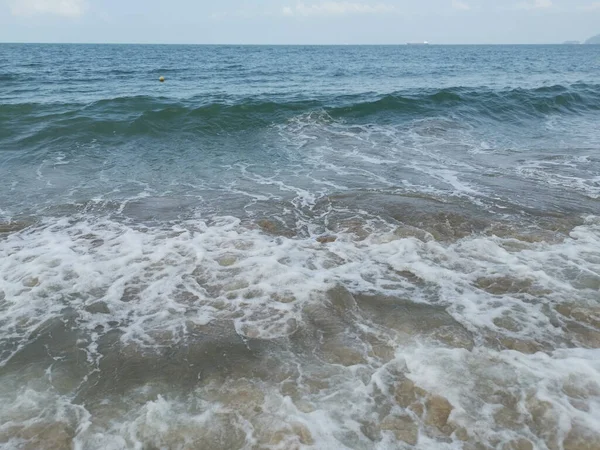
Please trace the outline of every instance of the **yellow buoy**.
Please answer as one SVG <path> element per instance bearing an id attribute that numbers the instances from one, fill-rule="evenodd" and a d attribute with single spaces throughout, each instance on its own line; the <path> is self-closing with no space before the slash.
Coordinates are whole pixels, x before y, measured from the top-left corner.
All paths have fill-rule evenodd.
<path id="1" fill-rule="evenodd" d="M 160 75 L 159 80 L 161 83 L 165 81 L 165 79 L 162 75 L 161 77 Z"/>

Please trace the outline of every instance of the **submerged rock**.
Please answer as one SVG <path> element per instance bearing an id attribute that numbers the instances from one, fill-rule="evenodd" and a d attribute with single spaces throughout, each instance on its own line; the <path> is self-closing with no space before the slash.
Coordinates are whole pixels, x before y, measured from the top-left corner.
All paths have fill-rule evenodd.
<path id="1" fill-rule="evenodd" d="M 475 286 L 493 295 L 500 295 L 522 293 L 530 293 L 533 295 L 540 295 L 547 292 L 547 291 L 538 290 L 537 292 L 532 292 L 533 285 L 533 281 L 529 279 L 521 279 L 505 276 L 501 277 L 486 277 L 480 278 L 475 281 Z"/>
<path id="2" fill-rule="evenodd" d="M 468 431 L 465 428 L 461 427 L 457 427 L 457 428 L 454 433 L 454 437 L 459 440 L 465 442 L 469 440 L 469 435 Z"/>
<path id="3" fill-rule="evenodd" d="M 32 288 L 38 286 L 40 283 L 39 279 L 36 277 L 26 277 L 22 282 L 22 283 L 24 287 Z"/>
<path id="4" fill-rule="evenodd" d="M 453 409 L 453 408 L 449 401 L 443 397 L 435 395 L 428 397 L 426 401 L 426 421 L 427 423 L 436 427 L 441 430 L 448 424 L 448 419 Z"/>
<path id="5" fill-rule="evenodd" d="M 289 294 L 283 293 L 284 294 L 276 293 L 272 295 L 272 299 L 277 302 L 282 303 L 293 303 L 297 300 L 293 294 Z"/>
<path id="6" fill-rule="evenodd" d="M 397 416 L 389 415 L 381 422 L 381 430 L 393 432 L 397 440 L 405 442 L 410 445 L 416 445 L 418 441 L 419 429 L 418 425 L 408 416 Z"/>
<path id="7" fill-rule="evenodd" d="M 345 287 L 341 286 L 337 286 L 327 292 L 327 295 L 332 304 L 334 308 L 338 313 L 343 314 L 347 312 L 356 310 L 357 306 L 356 300 L 352 294 Z"/>
<path id="8" fill-rule="evenodd" d="M 521 439 L 514 440 L 507 443 L 503 445 L 502 450 L 533 450 L 534 446 L 532 442 L 526 439 L 521 438 Z"/>
<path id="9" fill-rule="evenodd" d="M 347 367 L 366 363 L 366 355 L 368 351 L 368 344 L 363 341 L 362 336 L 356 324 L 356 317 L 351 313 L 355 306 L 353 296 L 343 289 L 334 289 L 330 294 L 331 303 L 327 302 L 320 304 L 316 302 L 306 305 L 303 310 L 303 333 L 297 333 L 296 342 L 306 348 L 307 351 L 317 353 L 326 361 L 332 364 L 339 364 Z"/>
<path id="10" fill-rule="evenodd" d="M 457 439 L 464 441 L 468 440 L 468 434 L 466 430 L 449 423 L 449 418 L 454 408 L 447 399 L 438 395 L 431 394 L 419 387 L 411 380 L 403 376 L 395 386 L 394 397 L 398 405 L 413 412 L 415 415 L 423 420 L 425 424 L 431 427 L 427 432 L 437 438 L 445 436 L 450 436 L 455 432 Z"/>
<path id="11" fill-rule="evenodd" d="M 600 329 L 600 307 L 587 307 L 582 305 L 564 304 L 560 304 L 555 307 L 556 311 L 566 318 L 572 319 L 580 323 L 586 324 L 596 328 Z"/>
<path id="12" fill-rule="evenodd" d="M 278 228 L 278 227 L 273 221 L 265 219 L 262 219 L 257 222 L 258 226 L 265 231 L 270 232 L 275 232 Z"/>
<path id="13" fill-rule="evenodd" d="M 522 331 L 523 325 L 513 318 L 507 315 L 503 316 L 494 318 L 493 321 L 494 325 L 500 328 L 502 328 L 511 332 L 517 332 Z"/>
<path id="14" fill-rule="evenodd" d="M 17 232 L 22 230 L 26 228 L 30 225 L 29 223 L 21 222 L 3 222 L 5 223 L 0 223 L 0 234 L 5 234 Z"/>
<path id="15" fill-rule="evenodd" d="M 559 436 L 560 426 L 558 417 L 553 405 L 549 402 L 541 400 L 531 395 L 526 401 L 526 407 L 529 413 L 529 417 L 527 421 L 530 428 L 537 436 L 544 440 L 547 446 L 552 449 L 559 448 Z"/>
<path id="16" fill-rule="evenodd" d="M 232 380 L 222 384 L 214 382 L 207 386 L 203 392 L 203 396 L 215 403 L 222 404 L 225 408 L 251 415 L 256 413 L 257 410 L 261 410 L 265 399 L 265 395 L 259 384 L 245 378 Z"/>
<path id="17" fill-rule="evenodd" d="M 294 432 L 299 438 L 301 443 L 307 445 L 314 445 L 314 440 L 310 431 L 305 425 L 298 422 L 292 422 L 291 427 Z"/>
<path id="18" fill-rule="evenodd" d="M 426 391 L 416 386 L 413 381 L 405 377 L 403 377 L 401 381 L 396 385 L 395 392 L 395 399 L 398 404 L 403 407 L 407 408 L 415 403 L 419 399 L 426 395 Z"/>
<path id="19" fill-rule="evenodd" d="M 175 296 L 175 300 L 184 304 L 189 305 L 193 305 L 199 300 L 199 296 L 191 292 L 185 290 L 178 292 Z"/>
<path id="20" fill-rule="evenodd" d="M 303 446 L 310 446 L 314 444 L 314 439 L 309 429 L 302 423 L 295 421 L 288 424 L 283 423 L 279 423 L 273 418 L 268 419 L 262 417 L 254 426 L 259 445 L 258 447 L 253 447 L 261 450 L 274 449 L 298 450 Z"/>
<path id="21" fill-rule="evenodd" d="M 377 442 L 381 440 L 381 430 L 379 426 L 373 422 L 365 422 L 361 425 L 360 429 L 364 436 L 365 436 L 373 442 Z"/>
<path id="22" fill-rule="evenodd" d="M 136 281 L 136 284 L 130 284 L 126 285 L 120 300 L 126 303 L 140 300 L 140 295 L 146 287 L 141 285 L 137 284 L 140 281 Z"/>
<path id="23" fill-rule="evenodd" d="M 86 311 L 92 314 L 110 314 L 110 310 L 106 302 L 102 301 L 97 301 L 85 307 Z"/>
<path id="24" fill-rule="evenodd" d="M 306 414 L 310 413 L 315 411 L 315 406 L 311 403 L 305 400 L 301 399 L 298 399 L 293 401 L 298 410 Z"/>
<path id="25" fill-rule="evenodd" d="M 443 326 L 432 332 L 431 337 L 437 341 L 451 348 L 463 348 L 471 351 L 474 347 L 474 342 L 472 334 L 464 328 L 459 326 Z"/>
<path id="26" fill-rule="evenodd" d="M 420 336 L 426 336 L 441 341 L 447 345 L 455 347 L 473 348 L 473 339 L 470 331 L 452 317 L 443 306 L 414 302 L 407 299 L 380 295 L 370 295 L 358 294 L 354 296 L 361 313 L 377 324 L 399 332 L 404 338 L 414 338 Z"/>
<path id="27" fill-rule="evenodd" d="M 30 425 L 25 425 L 13 427 L 8 427 L 1 432 L 0 437 L 0 442 L 6 442 L 7 438 L 11 440 L 15 438 L 23 442 L 17 448 L 25 450 L 47 450 L 68 449 L 72 448 L 72 441 L 76 431 L 69 425 L 63 422 L 47 423 L 36 422 Z"/>
<path id="28" fill-rule="evenodd" d="M 293 237 L 297 234 L 294 231 L 286 227 L 282 224 L 268 219 L 262 219 L 257 221 L 257 225 L 261 228 L 260 229 L 269 234 L 276 236 Z"/>
<path id="29" fill-rule="evenodd" d="M 517 351 L 524 354 L 534 354 L 538 352 L 543 351 L 544 347 L 536 341 L 530 340 L 525 340 L 513 338 L 505 337 L 501 337 L 499 341 L 502 347 L 506 349 L 511 350 Z"/>
<path id="30" fill-rule="evenodd" d="M 328 235 L 324 236 L 321 236 L 316 239 L 317 241 L 318 242 L 324 244 L 328 243 L 332 243 L 336 241 L 337 239 L 337 237 L 335 236 Z"/>
<path id="31" fill-rule="evenodd" d="M 334 231 L 352 234 L 355 240 L 361 241 L 367 238 L 371 233 L 370 229 L 369 224 L 363 221 L 356 219 L 346 219 L 334 223 Z"/>
<path id="32" fill-rule="evenodd" d="M 434 240 L 434 238 L 432 234 L 419 228 L 414 227 L 406 225 L 397 227 L 393 234 L 397 237 L 401 239 L 406 238 L 414 238 L 424 242 L 428 242 Z"/>
<path id="33" fill-rule="evenodd" d="M 461 239 L 475 233 L 483 231 L 489 224 L 488 222 L 474 217 L 469 217 L 453 212 L 443 212 L 430 216 L 424 221 L 416 224 L 417 228 L 421 228 L 427 231 L 438 241 L 452 241 Z"/>
<path id="34" fill-rule="evenodd" d="M 563 442 L 564 450 L 596 450 L 600 449 L 600 431 L 592 431 L 584 428 L 578 425 L 574 425 Z"/>
<path id="35" fill-rule="evenodd" d="M 593 306 L 565 304 L 555 305 L 555 310 L 560 314 L 559 318 L 559 322 L 566 335 L 580 346 L 591 348 L 600 348 L 600 308 Z"/>
<path id="36" fill-rule="evenodd" d="M 373 334 L 366 333 L 364 336 L 365 341 L 370 345 L 369 356 L 381 359 L 385 364 L 395 358 L 395 349 L 393 345 L 390 341 L 385 340 Z"/>
<path id="37" fill-rule="evenodd" d="M 333 341 L 322 346 L 323 355 L 330 363 L 342 365 L 348 367 L 367 363 L 366 359 L 359 349 L 346 346 L 341 342 Z"/>
<path id="38" fill-rule="evenodd" d="M 229 267 L 233 265 L 237 262 L 237 259 L 233 256 L 226 256 L 219 258 L 217 261 L 220 266 L 225 267 Z"/>

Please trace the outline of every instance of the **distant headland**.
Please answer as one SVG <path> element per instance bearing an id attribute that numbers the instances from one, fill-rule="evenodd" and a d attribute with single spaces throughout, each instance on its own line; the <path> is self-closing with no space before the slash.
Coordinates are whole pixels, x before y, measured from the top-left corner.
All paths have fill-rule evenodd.
<path id="1" fill-rule="evenodd" d="M 583 44 L 588 45 L 593 44 L 591 45 L 597 44 L 595 45 L 600 44 L 600 34 L 599 34 L 583 42 L 578 41 L 574 40 L 569 40 L 562 43 L 565 45 L 576 45 Z"/>
<path id="2" fill-rule="evenodd" d="M 599 45 L 600 43 L 600 34 L 591 38 L 586 41 L 585 40 L 585 44 L 592 44 Z"/>

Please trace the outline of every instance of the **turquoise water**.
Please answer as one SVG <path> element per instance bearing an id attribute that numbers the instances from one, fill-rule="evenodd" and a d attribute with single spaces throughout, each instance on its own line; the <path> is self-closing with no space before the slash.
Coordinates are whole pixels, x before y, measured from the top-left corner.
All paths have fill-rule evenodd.
<path id="1" fill-rule="evenodd" d="M 600 305 L 600 49 L 593 46 L 355 46 L 331 47 L 36 45 L 1 44 L 0 49 L 0 402 L 0 444 L 6 448 L 215 449 L 577 448 L 583 441 L 600 446 Z"/>

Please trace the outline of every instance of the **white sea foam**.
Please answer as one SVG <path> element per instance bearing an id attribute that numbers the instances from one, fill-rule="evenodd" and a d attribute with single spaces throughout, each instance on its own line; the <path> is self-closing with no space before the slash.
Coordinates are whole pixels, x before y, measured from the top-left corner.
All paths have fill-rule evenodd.
<path id="1" fill-rule="evenodd" d="M 218 180 L 171 180 L 167 186 L 156 188 L 138 174 L 105 194 L 97 194 L 68 218 L 47 218 L 20 231 L 9 229 L 0 239 L 0 424 L 0 442 L 8 448 L 31 448 L 122 449 L 135 448 L 280 449 L 462 449 L 468 444 L 500 448 L 566 448 L 581 439 L 596 443 L 600 408 L 600 311 L 596 300 L 600 282 L 600 220 L 594 216 L 535 225 L 522 223 L 507 210 L 505 222 L 480 224 L 463 206 L 503 200 L 480 180 L 488 167 L 480 158 L 497 157 L 495 138 L 483 141 L 472 128 L 448 119 L 432 119 L 397 125 L 352 125 L 334 121 L 324 113 L 311 113 L 269 130 L 281 138 L 288 164 L 273 169 L 241 161 L 220 168 L 226 176 Z M 577 155 L 524 162 L 515 171 L 522 179 L 554 184 L 595 198 L 592 157 Z M 198 206 L 198 216 L 142 223 L 147 208 L 169 208 L 173 192 L 182 187 Z M 239 200 L 243 218 L 213 214 L 205 205 L 222 195 Z M 413 224 L 403 202 L 412 197 L 424 201 Z M 50 159 L 38 167 L 42 183 L 47 183 Z M 58 171 L 69 159 L 59 153 L 52 166 Z M 66 198 L 88 188 L 83 184 L 75 186 Z M 382 206 L 366 204 L 379 195 Z"/>
<path id="2" fill-rule="evenodd" d="M 600 273 L 600 221 L 591 216 L 562 240 L 529 242 L 513 237 L 475 235 L 447 243 L 396 234 L 393 227 L 358 241 L 350 234 L 339 234 L 335 242 L 323 245 L 310 238 L 276 237 L 243 225 L 238 219 L 224 217 L 208 223 L 194 220 L 159 229 L 83 217 L 78 220 L 49 220 L 41 225 L 7 236 L 0 246 L 0 269 L 3 298 L 0 328 L 3 338 L 21 343 L 3 355 L 3 366 L 10 367 L 11 358 L 26 346 L 42 324 L 64 316 L 66 307 L 74 310 L 92 366 L 99 360 L 97 341 L 114 320 L 118 325 L 121 345 L 132 345 L 151 353 L 167 346 L 185 345 L 191 327 L 233 319 L 236 332 L 244 338 L 267 341 L 291 335 L 306 325 L 307 306 L 321 307 L 329 289 L 342 285 L 352 292 L 376 294 L 444 308 L 475 337 L 475 346 L 417 333 L 407 340 L 396 323 L 367 316 L 368 305 L 339 336 L 341 349 L 326 346 L 321 367 L 305 360 L 303 353 L 280 355 L 292 365 L 290 373 L 238 387 L 234 377 L 224 384 L 201 385 L 184 398 L 162 386 L 141 396 L 128 390 L 129 403 L 111 406 L 115 400 L 107 398 L 107 423 L 96 407 L 84 409 L 53 386 L 65 375 L 50 370 L 41 382 L 31 372 L 32 385 L 2 389 L 4 433 L 11 436 L 9 449 L 20 446 L 15 426 L 64 423 L 66 435 L 75 435 L 76 448 L 143 448 L 149 445 L 178 448 L 208 439 L 213 448 L 246 448 L 277 435 L 273 449 L 301 445 L 323 448 L 398 448 L 398 437 L 418 427 L 418 448 L 462 448 L 455 434 L 444 442 L 437 439 L 426 419 L 393 402 L 399 370 L 430 394 L 446 397 L 453 408 L 450 418 L 453 426 L 464 428 L 475 441 L 505 443 L 518 438 L 528 439 L 541 449 L 566 439 L 572 429 L 598 430 L 600 370 L 597 350 L 586 349 L 588 334 L 557 325 L 553 308 L 566 302 L 593 317 Z M 378 337 L 393 349 L 393 359 L 362 355 L 361 333 Z M 511 428 L 497 416 L 503 401 L 515 401 L 522 416 Z M 555 422 L 555 435 L 545 438 L 536 419 L 541 412 Z M 481 345 L 499 339 L 534 343 L 530 355 L 517 344 Z M 98 301 L 105 302 L 108 311 L 84 310 Z M 233 398 L 248 394 L 247 406 L 237 408 Z M 407 432 L 394 429 L 408 413 Z M 293 383 L 289 393 L 280 386 L 287 376 Z M 368 438 L 370 423 L 376 423 L 375 442 Z M 507 400 L 499 397 L 490 384 L 512 396 Z M 390 405 L 388 414 L 377 409 L 377 402 Z M 565 385 L 582 394 L 573 399 Z M 581 320 L 575 311 L 568 320 Z M 211 386 L 219 392 L 210 398 Z"/>
<path id="3" fill-rule="evenodd" d="M 555 160 L 534 160 L 528 161 L 516 168 L 517 173 L 527 178 L 553 186 L 573 190 L 593 199 L 600 198 L 600 173 L 588 168 L 590 162 L 588 156 L 584 155 L 583 156 L 563 158 Z"/>

